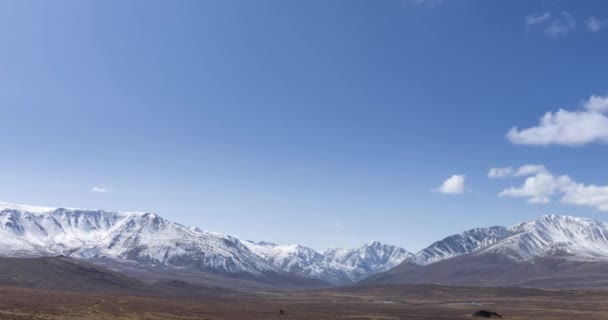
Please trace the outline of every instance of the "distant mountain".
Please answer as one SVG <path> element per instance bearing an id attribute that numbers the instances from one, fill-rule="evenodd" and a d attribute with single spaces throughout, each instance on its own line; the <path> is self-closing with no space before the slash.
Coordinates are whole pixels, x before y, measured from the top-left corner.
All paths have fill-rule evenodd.
<path id="1" fill-rule="evenodd" d="M 279 269 L 306 277 L 320 279 L 335 284 L 342 284 L 346 281 L 348 282 L 346 275 L 328 265 L 323 255 L 310 248 L 299 245 L 277 245 L 273 243 L 265 242 L 261 242 L 245 241 L 244 243 L 250 250 L 264 259 L 269 263 Z"/>
<path id="2" fill-rule="evenodd" d="M 330 249 L 322 254 L 312 249 L 299 245 L 277 245 L 273 243 L 246 241 L 245 245 L 249 247 L 251 251 L 262 257 L 271 264 L 282 270 L 304 276 L 323 280 L 338 285 L 344 285 L 351 284 L 371 275 L 388 270 L 412 255 L 404 249 L 398 247 L 375 242 L 369 243 L 358 249 L 346 249 L 340 248 Z"/>
<path id="3" fill-rule="evenodd" d="M 233 237 L 208 232 L 171 222 L 151 213 L 125 212 L 110 212 L 98 210 L 89 210 L 24 206 L 0 203 L 0 255 L 14 257 L 30 257 L 56 255 L 63 255 L 77 258 L 90 259 L 109 258 L 132 261 L 152 266 L 170 267 L 176 270 L 190 269 L 227 276 L 279 283 L 283 280 L 301 285 L 320 286 L 321 281 L 305 281 L 284 273 L 252 252 L 237 239 Z"/>
<path id="4" fill-rule="evenodd" d="M 372 276 L 362 281 L 362 284 L 397 283 L 426 283 L 472 285 L 510 285 L 540 287 L 571 288 L 608 288 L 608 224 L 592 220 L 566 216 L 546 215 L 532 221 L 522 223 L 510 228 L 495 227 L 487 229 L 474 229 L 459 235 L 452 236 L 432 245 L 389 271 Z M 424 257 L 438 257 L 425 260 Z M 428 253 L 440 253 L 434 256 Z"/>
<path id="5" fill-rule="evenodd" d="M 330 265 L 338 266 L 347 273 L 350 280 L 356 282 L 371 275 L 391 269 L 406 259 L 413 256 L 413 254 L 402 248 L 392 245 L 388 245 L 375 241 L 356 249 L 329 249 L 324 254 Z"/>
<path id="6" fill-rule="evenodd" d="M 332 249 L 322 254 L 312 249 L 299 245 L 279 245 L 262 242 L 242 242 L 234 237 L 204 231 L 198 228 L 190 228 L 167 220 L 155 214 L 140 212 L 110 212 L 99 210 L 37 207 L 0 203 L 0 256 L 11 257 L 32 257 L 62 255 L 92 261 L 140 278 L 157 278 L 165 281 L 171 279 L 168 275 L 172 272 L 182 275 L 184 279 L 209 282 L 215 284 L 223 282 L 232 287 L 240 285 L 256 288 L 251 284 L 222 279 L 212 275 L 224 276 L 283 287 L 320 287 L 332 284 L 344 285 L 353 283 L 373 274 L 387 270 L 412 255 L 404 249 L 374 242 L 357 249 Z M 135 262 L 139 264 L 137 268 L 121 261 Z M 205 275 L 193 274 L 193 270 Z"/>
<path id="7" fill-rule="evenodd" d="M 484 248 L 477 254 L 495 253 L 517 261 L 531 261 L 540 257 L 558 257 L 564 259 L 578 261 L 608 261 L 608 224 L 593 220 L 567 216 L 545 215 L 533 221 L 521 223 L 509 229 L 511 235 L 494 245 Z"/>
<path id="8" fill-rule="evenodd" d="M 241 241 L 234 237 L 186 227 L 149 213 L 38 207 L 0 203 L 0 257 L 46 257 L 59 255 L 88 261 L 139 279 L 170 283 L 192 282 L 207 287 L 245 288 L 253 290 L 275 288 L 317 288 L 332 285 L 392 283 L 432 283 L 474 285 L 514 285 L 577 288 L 581 287 L 608 288 L 608 223 L 566 216 L 547 215 L 509 228 L 498 226 L 474 229 L 447 237 L 414 254 L 399 247 L 373 242 L 356 249 L 333 248 L 321 253 L 301 245 L 280 245 L 264 242 Z"/>
<path id="9" fill-rule="evenodd" d="M 507 227 L 495 226 L 488 228 L 478 228 L 469 230 L 462 233 L 450 236 L 434 243 L 417 253 L 407 261 L 416 264 L 425 265 L 458 256 L 470 253 L 487 247 L 499 241 L 508 237 L 511 233 Z"/>

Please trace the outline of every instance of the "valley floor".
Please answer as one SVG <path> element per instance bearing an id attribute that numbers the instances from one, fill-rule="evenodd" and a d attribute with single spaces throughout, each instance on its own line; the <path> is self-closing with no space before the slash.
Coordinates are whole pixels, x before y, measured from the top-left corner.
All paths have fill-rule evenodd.
<path id="1" fill-rule="evenodd" d="M 481 309 L 496 311 L 506 319 L 608 319 L 608 292 L 556 291 L 513 288 L 474 288 L 419 285 L 388 285 L 371 287 L 353 287 L 329 290 L 283 293 L 239 293 L 216 297 L 179 297 L 100 295 L 4 287 L 0 288 L 0 319 L 207 319 L 211 320 L 230 319 L 240 320 L 283 319 L 360 319 L 388 320 L 393 319 L 470 319 L 472 312 Z"/>

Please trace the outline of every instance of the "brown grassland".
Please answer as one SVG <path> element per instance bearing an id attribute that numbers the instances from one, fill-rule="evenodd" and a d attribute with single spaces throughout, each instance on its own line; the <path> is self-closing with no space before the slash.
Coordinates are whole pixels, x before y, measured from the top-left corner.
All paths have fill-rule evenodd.
<path id="1" fill-rule="evenodd" d="M 292 292 L 225 293 L 221 296 L 206 296 L 202 297 L 166 295 L 134 295 L 79 293 L 5 287 L 0 288 L 0 319 L 207 319 L 211 320 L 230 319 L 240 320 L 255 319 L 316 319 L 388 320 L 393 319 L 470 319 L 472 312 L 481 309 L 496 311 L 506 319 L 608 319 L 608 292 L 563 291 L 513 288 L 487 288 L 453 287 L 426 285 L 384 285 L 369 287 L 350 287 L 338 289 Z"/>

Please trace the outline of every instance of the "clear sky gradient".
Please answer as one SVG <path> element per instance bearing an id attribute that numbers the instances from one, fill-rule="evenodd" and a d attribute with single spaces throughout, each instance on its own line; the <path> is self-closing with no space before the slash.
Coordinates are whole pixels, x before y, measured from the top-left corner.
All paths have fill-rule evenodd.
<path id="1" fill-rule="evenodd" d="M 301 244 L 321 249 L 331 246 L 356 247 L 374 239 L 415 251 L 443 237 L 472 227 L 513 224 L 552 212 L 606 220 L 607 213 L 591 206 L 561 203 L 556 195 L 547 204 L 529 204 L 525 198 L 497 196 L 504 188 L 521 186 L 524 178 L 488 179 L 489 168 L 537 164 L 585 184 L 608 185 L 608 146 L 600 141 L 577 146 L 554 144 L 542 146 L 513 144 L 506 136 L 511 127 L 528 128 L 537 125 L 542 114 L 562 108 L 575 111 L 588 96 L 608 94 L 608 28 L 602 19 L 608 19 L 608 4 L 604 1 L 326 1 L 2 1 L 0 5 L 0 201 L 26 204 L 154 212 L 171 220 L 248 239 Z M 464 175 L 464 193 L 446 194 L 439 192 L 441 184 L 452 175 Z M 590 27 L 588 18 L 597 17 L 598 28 Z"/>

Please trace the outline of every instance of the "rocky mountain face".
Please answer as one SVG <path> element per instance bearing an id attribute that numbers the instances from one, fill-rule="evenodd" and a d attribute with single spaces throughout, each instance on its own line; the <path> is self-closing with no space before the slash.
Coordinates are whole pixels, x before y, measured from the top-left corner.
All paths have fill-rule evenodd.
<path id="1" fill-rule="evenodd" d="M 510 230 L 506 227 L 497 226 L 488 228 L 478 228 L 466 231 L 460 234 L 456 234 L 445 238 L 432 244 L 428 247 L 415 254 L 412 258 L 408 259 L 409 262 L 421 265 L 425 265 L 458 256 L 470 253 L 487 247 L 503 239 L 507 238 L 510 234 Z"/>
<path id="2" fill-rule="evenodd" d="M 546 215 L 532 221 L 525 222 L 509 228 L 510 236 L 495 244 L 482 249 L 478 254 L 492 253 L 501 255 L 517 261 L 531 261 L 540 257 L 558 257 L 564 259 L 578 261 L 608 261 L 608 224 L 593 220 L 566 216 Z"/>
<path id="3" fill-rule="evenodd" d="M 24 206 L 0 203 L 0 257 L 34 257 L 59 255 L 108 263 L 133 273 L 162 268 L 157 277 L 166 279 L 168 274 L 188 274 L 189 278 L 208 278 L 220 284 L 223 276 L 279 286 L 300 287 L 316 287 L 331 285 L 347 285 L 355 283 L 431 283 L 489 285 L 533 285 L 577 287 L 590 285 L 589 278 L 597 285 L 608 287 L 608 224 L 593 220 L 564 216 L 548 215 L 507 228 L 499 226 L 473 229 L 447 237 L 414 254 L 399 247 L 373 242 L 356 249 L 334 248 L 321 253 L 301 245 L 280 245 L 264 242 L 241 241 L 235 237 L 208 232 L 169 221 L 153 213 L 122 212 Z M 147 268 L 121 265 L 121 261 L 138 264 Z M 197 276 L 192 271 L 215 276 Z"/>
<path id="4" fill-rule="evenodd" d="M 338 248 L 330 249 L 322 254 L 312 249 L 299 245 L 277 245 L 272 243 L 248 241 L 244 243 L 254 252 L 279 269 L 307 277 L 319 279 L 338 285 L 344 285 L 351 284 L 371 275 L 390 269 L 412 255 L 404 249 L 398 247 L 375 242 L 367 244 L 357 249 L 348 249 Z"/>
<path id="5" fill-rule="evenodd" d="M 391 269 L 406 259 L 412 257 L 413 254 L 402 248 L 396 246 L 384 244 L 374 241 L 363 246 L 357 249 L 329 249 L 324 254 L 330 265 L 341 266 L 341 269 L 347 271 L 350 279 L 354 282 L 359 281 L 371 275 Z"/>
<path id="6" fill-rule="evenodd" d="M 237 238 L 195 230 L 169 221 L 150 213 L 112 212 L 58 208 L 50 211 L 33 210 L 29 211 L 19 208 L 5 208 L 0 211 L 0 240 L 4 245 L 0 249 L 1 255 L 9 256 L 63 255 L 81 258 L 108 257 L 176 267 L 190 267 L 206 271 L 229 274 L 244 273 L 258 275 L 275 269 L 258 256 L 249 251 Z"/>
<path id="7" fill-rule="evenodd" d="M 98 210 L 35 207 L 0 203 L 0 256 L 27 257 L 63 255 L 75 258 L 95 260 L 111 258 L 120 261 L 133 261 L 150 266 L 194 270 L 227 276 L 248 277 L 263 281 L 271 276 L 275 280 L 283 276 L 292 282 L 306 282 L 296 276 L 319 280 L 334 284 L 351 284 L 369 275 L 389 269 L 411 255 L 403 249 L 375 242 L 358 249 L 335 249 L 322 254 L 312 249 L 297 245 L 280 246 L 268 243 L 241 242 L 237 238 L 183 226 L 151 213 L 127 212 L 110 212 Z"/>
<path id="8" fill-rule="evenodd" d="M 407 262 L 420 265 L 426 265 L 454 257 L 472 253 L 480 254 L 489 253 L 495 253 L 519 261 L 529 261 L 539 257 L 558 256 L 567 259 L 595 261 L 600 260 L 608 260 L 608 224 L 593 220 L 567 216 L 545 215 L 531 221 L 518 224 L 509 228 L 498 226 L 487 228 L 478 228 L 466 231 L 460 234 L 453 235 L 436 242 L 407 259 Z"/>
<path id="9" fill-rule="evenodd" d="M 547 215 L 528 222 L 524 222 L 509 228 L 497 227 L 470 230 L 461 234 L 448 237 L 432 245 L 389 271 L 372 276 L 362 282 L 367 284 L 390 283 L 436 283 L 466 285 L 509 285 L 566 288 L 608 288 L 608 224 L 594 220 L 565 216 Z"/>

